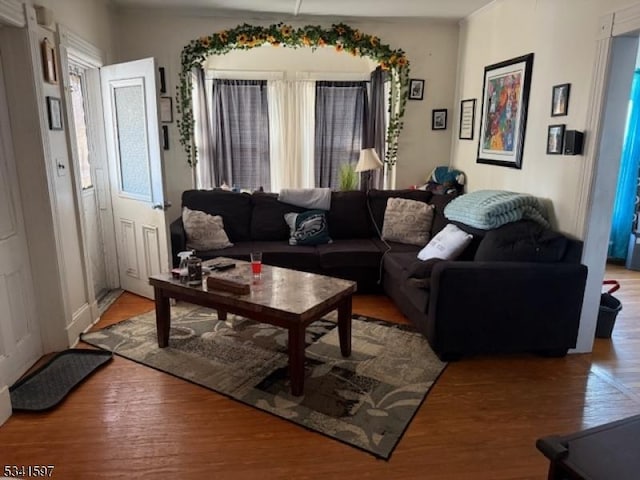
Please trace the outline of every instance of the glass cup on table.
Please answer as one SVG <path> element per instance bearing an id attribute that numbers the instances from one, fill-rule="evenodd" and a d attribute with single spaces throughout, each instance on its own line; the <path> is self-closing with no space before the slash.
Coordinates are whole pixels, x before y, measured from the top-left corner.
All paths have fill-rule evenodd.
<path id="1" fill-rule="evenodd" d="M 261 274 L 262 258 L 262 252 L 253 252 L 250 254 L 251 262 L 251 266 L 254 279 L 260 278 Z"/>

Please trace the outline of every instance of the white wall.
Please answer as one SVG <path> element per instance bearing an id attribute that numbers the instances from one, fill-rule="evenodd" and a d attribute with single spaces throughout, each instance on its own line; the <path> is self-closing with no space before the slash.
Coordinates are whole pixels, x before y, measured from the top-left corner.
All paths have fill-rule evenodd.
<path id="1" fill-rule="evenodd" d="M 421 21 L 400 23 L 372 22 L 349 22 L 366 33 L 377 35 L 393 48 L 401 48 L 405 50 L 411 63 L 411 77 L 426 79 L 425 101 L 409 101 L 406 109 L 405 128 L 401 135 L 397 173 L 397 187 L 403 187 L 422 182 L 435 166 L 449 163 L 450 138 L 445 131 L 431 132 L 431 109 L 436 108 L 452 108 L 455 85 L 457 41 L 458 26 L 450 23 L 438 23 Z M 180 52 L 189 41 L 198 37 L 245 23 L 268 25 L 277 21 L 254 20 L 250 18 L 199 18 L 178 16 L 175 12 L 122 10 L 117 17 L 117 52 L 119 62 L 150 56 L 156 57 L 159 65 L 166 68 L 169 95 L 175 96 L 175 89 L 180 67 Z M 170 218 L 179 215 L 180 196 L 183 190 L 191 188 L 192 175 L 178 142 L 176 123 L 170 126 L 171 149 L 165 153 L 165 167 L 168 195 L 174 206 L 168 213 Z M 320 24 L 330 26 L 331 20 L 320 21 L 316 18 L 305 21 L 290 22 L 295 26 L 310 24 Z"/>
<path id="2" fill-rule="evenodd" d="M 113 11 L 110 0 L 25 0 L 26 4 L 43 6 L 52 10 L 54 23 L 60 23 L 66 26 L 74 33 L 101 50 L 105 55 L 108 63 L 112 61 L 114 57 Z"/>
<path id="3" fill-rule="evenodd" d="M 560 231 L 580 236 L 583 220 L 576 217 L 577 201 L 584 165 L 583 156 L 546 155 L 547 128 L 551 124 L 565 123 L 568 129 L 585 131 L 592 72 L 595 56 L 595 45 L 599 16 L 627 3 L 623 0 L 497 0 L 489 5 L 461 22 L 459 47 L 458 85 L 456 95 L 456 126 L 459 113 L 459 100 L 477 97 L 475 133 L 473 141 L 458 140 L 454 131 L 451 164 L 467 174 L 469 192 L 481 189 L 502 189 L 528 193 L 551 200 L 556 224 Z M 476 163 L 480 124 L 484 66 L 526 54 L 535 53 L 523 158 L 521 170 Z M 550 117 L 552 86 L 563 83 L 571 83 L 568 115 L 563 117 Z"/>

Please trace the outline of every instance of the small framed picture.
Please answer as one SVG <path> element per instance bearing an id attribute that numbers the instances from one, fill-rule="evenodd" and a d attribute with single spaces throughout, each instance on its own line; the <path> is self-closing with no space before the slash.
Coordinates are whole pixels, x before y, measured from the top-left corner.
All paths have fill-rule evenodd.
<path id="1" fill-rule="evenodd" d="M 423 100 L 424 94 L 424 89 L 425 81 L 420 79 L 411 79 L 409 85 L 409 99 L 414 100 Z"/>
<path id="2" fill-rule="evenodd" d="M 160 97 L 160 114 L 161 122 L 166 123 L 172 123 L 173 121 L 172 97 Z"/>
<path id="3" fill-rule="evenodd" d="M 565 129 L 565 124 L 558 124 L 556 125 L 550 125 L 548 128 L 547 145 L 546 154 L 563 154 L 564 137 Z"/>
<path id="4" fill-rule="evenodd" d="M 473 140 L 474 136 L 475 111 L 476 99 L 467 99 L 461 101 L 459 135 L 459 139 Z"/>
<path id="5" fill-rule="evenodd" d="M 61 102 L 60 98 L 48 96 L 46 98 L 47 103 L 47 107 L 49 126 L 49 130 L 62 130 L 63 128 L 62 121 Z"/>
<path id="6" fill-rule="evenodd" d="M 552 90 L 552 97 L 551 116 L 564 116 L 568 114 L 568 109 L 570 90 L 571 84 L 567 83 L 554 86 Z"/>
<path id="7" fill-rule="evenodd" d="M 165 68 L 163 67 L 159 67 L 160 87 L 160 93 L 163 94 L 167 93 L 166 86 Z"/>
<path id="8" fill-rule="evenodd" d="M 432 130 L 446 130 L 447 126 L 447 109 L 434 109 L 432 112 Z"/>
<path id="9" fill-rule="evenodd" d="M 165 150 L 169 150 L 169 137 L 168 126 L 166 125 L 162 125 L 162 139 L 163 149 Z"/>
<path id="10" fill-rule="evenodd" d="M 44 77 L 46 82 L 53 84 L 58 84 L 58 75 L 56 58 L 55 51 L 53 44 L 45 37 L 42 41 L 41 45 L 43 64 Z"/>

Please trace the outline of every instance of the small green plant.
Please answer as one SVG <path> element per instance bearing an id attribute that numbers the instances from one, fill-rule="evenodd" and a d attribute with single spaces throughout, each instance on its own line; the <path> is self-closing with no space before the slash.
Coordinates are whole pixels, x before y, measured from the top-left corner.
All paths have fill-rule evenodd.
<path id="1" fill-rule="evenodd" d="M 341 165 L 339 172 L 339 189 L 342 191 L 355 190 L 358 186 L 358 175 L 354 168 L 353 164 L 348 163 Z"/>

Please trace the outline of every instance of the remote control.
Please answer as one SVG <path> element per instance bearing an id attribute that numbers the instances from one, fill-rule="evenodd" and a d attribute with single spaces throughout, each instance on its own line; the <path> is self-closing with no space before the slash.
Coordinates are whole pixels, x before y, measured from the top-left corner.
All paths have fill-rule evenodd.
<path id="1" fill-rule="evenodd" d="M 222 271 L 230 269 L 235 268 L 236 265 L 233 263 L 224 263 L 226 264 L 214 265 L 213 268 L 218 271 Z"/>

